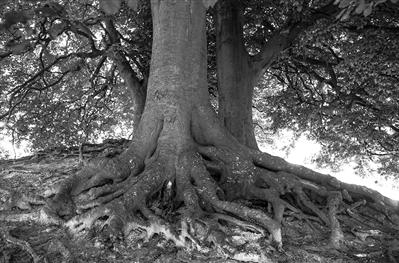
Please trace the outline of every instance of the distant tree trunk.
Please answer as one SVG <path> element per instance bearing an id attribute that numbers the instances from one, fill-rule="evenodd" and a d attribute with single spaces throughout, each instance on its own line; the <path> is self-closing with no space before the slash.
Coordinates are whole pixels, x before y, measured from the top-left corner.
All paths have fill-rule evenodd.
<path id="1" fill-rule="evenodd" d="M 252 99 L 255 73 L 252 68 L 250 58 L 246 50 L 244 45 L 242 25 L 242 13 L 240 1 L 226 0 L 218 1 L 216 16 L 216 43 L 217 65 L 219 105 L 218 114 L 220 120 L 230 133 L 236 137 L 238 141 L 251 148 L 257 149 L 257 144 L 254 132 L 252 118 Z"/>

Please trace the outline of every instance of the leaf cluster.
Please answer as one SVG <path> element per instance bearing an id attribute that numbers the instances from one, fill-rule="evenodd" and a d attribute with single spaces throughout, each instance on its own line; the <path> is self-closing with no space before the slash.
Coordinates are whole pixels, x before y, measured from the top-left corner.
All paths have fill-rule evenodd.
<path id="1" fill-rule="evenodd" d="M 104 22 L 111 17 L 101 9 L 97 1 L 85 0 L 87 1 L 27 1 L 22 4 L 7 2 L 1 8 L 0 63 L 0 121 L 5 124 L 2 129 L 6 132 L 16 134 L 19 140 L 31 140 L 33 149 L 40 149 L 57 145 L 74 145 L 93 140 L 102 134 L 117 130 L 122 131 L 127 135 L 133 132 L 125 126 L 132 126 L 129 112 L 132 106 L 128 88 L 122 79 L 114 60 L 116 51 L 124 54 L 132 69 L 132 73 L 142 80 L 148 75 L 151 44 L 151 16 L 148 3 L 142 0 L 135 10 L 125 7 L 117 15 L 112 17 L 117 34 L 117 38 L 110 37 Z"/>
<path id="2" fill-rule="evenodd" d="M 259 101 L 258 105 L 272 121 L 271 130 L 286 128 L 294 129 L 298 133 L 309 131 L 310 137 L 320 142 L 323 146 L 322 153 L 317 159 L 321 164 L 336 164 L 355 157 L 359 163 L 365 163 L 369 160 L 382 164 L 380 172 L 387 173 L 397 173 L 399 156 L 399 62 L 398 11 L 384 10 L 382 5 L 370 17 L 354 17 L 348 21 L 333 24 L 321 22 L 303 35 L 298 43 L 284 54 L 269 72 L 269 77 L 264 79 L 262 85 L 265 89 L 262 93 L 264 100 Z M 277 78 L 278 83 L 270 81 Z"/>

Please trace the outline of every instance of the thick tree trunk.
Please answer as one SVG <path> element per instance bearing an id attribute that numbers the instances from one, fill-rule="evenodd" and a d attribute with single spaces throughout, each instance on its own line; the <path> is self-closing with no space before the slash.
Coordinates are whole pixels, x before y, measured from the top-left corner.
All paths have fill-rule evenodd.
<path id="1" fill-rule="evenodd" d="M 151 66 L 145 108 L 137 130 L 128 149 L 119 155 L 95 159 L 62 184 L 55 195 L 40 212 L 18 217 L 26 219 L 66 226 L 76 237 L 93 227 L 110 230 L 114 234 L 129 235 L 137 230 L 146 232 L 148 238 L 157 233 L 179 246 L 200 250 L 204 247 L 209 247 L 208 236 L 216 229 L 220 241 L 211 241 L 217 246 L 232 245 L 230 258 L 243 244 L 227 238 L 237 228 L 265 235 L 265 229 L 278 249 L 283 248 L 282 225 L 284 216 L 293 215 L 309 223 L 309 219 L 330 229 L 330 243 L 337 248 L 344 237 L 338 215 L 346 211 L 350 215 L 361 219 L 362 214 L 354 209 L 367 204 L 369 210 L 379 214 L 375 221 L 389 231 L 399 228 L 399 202 L 387 198 L 376 192 L 364 187 L 345 184 L 330 176 L 318 173 L 302 166 L 289 164 L 281 158 L 270 155 L 244 145 L 228 132 L 218 119 L 209 102 L 206 81 L 205 5 L 200 0 L 151 0 L 154 32 Z M 15 215 L 4 215 L 0 214 L 0 220 L 15 220 Z M 10 207 L 18 205 L 17 199 Z M 368 215 L 368 222 L 373 218 Z"/>
<path id="2" fill-rule="evenodd" d="M 310 26 L 322 16 L 318 15 L 312 20 L 295 22 L 291 21 L 283 28 L 274 33 L 256 56 L 250 56 L 245 48 L 243 36 L 243 24 L 242 20 L 243 9 L 241 5 L 242 1 L 228 0 L 219 0 L 217 4 L 216 17 L 216 43 L 219 104 L 219 109 L 218 114 L 221 121 L 228 131 L 236 137 L 240 142 L 251 148 L 258 149 L 254 131 L 252 115 L 252 103 L 254 87 L 265 72 L 272 64 L 282 51 L 291 46 L 293 42 L 304 29 Z M 329 4 L 320 10 L 320 14 L 327 14 L 332 12 Z"/>
<path id="3" fill-rule="evenodd" d="M 257 143 L 255 137 L 252 119 L 252 99 L 255 73 L 252 68 L 250 58 L 244 46 L 242 23 L 242 13 L 240 1 L 228 0 L 218 1 L 216 16 L 216 44 L 218 84 L 219 105 L 218 114 L 220 120 L 230 133 L 237 138 L 239 142 L 251 148 L 257 149 Z"/>
<path id="4" fill-rule="evenodd" d="M 205 8 L 201 0 L 151 0 L 154 30 L 152 57 L 146 104 L 138 129 L 129 148 L 119 156 L 98 159 L 82 169 L 76 176 L 66 181 L 52 200 L 48 202 L 49 212 L 67 221 L 66 225 L 73 233 L 80 233 L 93 226 L 96 221 L 107 218 L 106 224 L 126 235 L 136 228 L 145 229 L 149 236 L 158 233 L 173 241 L 179 246 L 199 246 L 198 235 L 200 240 L 204 240 L 204 231 L 197 231 L 198 226 L 212 228 L 219 219 L 226 223 L 255 231 L 266 229 L 278 248 L 282 247 L 282 222 L 286 209 L 300 217 L 304 217 L 303 210 L 320 218 L 320 222 L 331 228 L 331 244 L 338 247 L 343 237 L 337 215 L 341 212 L 340 205 L 350 206 L 364 198 L 389 217 L 398 211 L 398 203 L 366 188 L 341 183 L 331 176 L 321 174 L 301 166 L 292 165 L 280 158 L 266 154 L 242 144 L 222 126 L 209 102 L 206 81 Z M 182 224 L 180 231 L 172 231 L 169 223 L 155 211 L 172 210 L 174 219 L 179 218 Z M 267 213 L 251 201 L 267 203 L 272 209 Z M 136 217 L 150 221 L 150 225 L 137 224 L 134 219 Z M 237 200 L 246 200 L 245 204 Z"/>
<path id="5" fill-rule="evenodd" d="M 205 9 L 200 1 L 166 1 L 152 0 L 153 24 L 153 44 L 150 76 L 148 84 L 147 99 L 143 115 L 135 138 L 140 138 L 135 142 L 133 151 L 137 151 L 137 144 L 141 145 L 144 152 L 155 151 L 153 143 L 158 145 L 158 149 L 167 147 L 174 151 L 174 155 L 193 144 L 191 130 L 193 111 L 202 106 L 209 106 L 206 84 L 206 39 L 204 23 Z M 152 142 L 142 139 L 155 132 L 159 130 L 158 141 Z M 154 125 L 159 128 L 154 129 Z"/>

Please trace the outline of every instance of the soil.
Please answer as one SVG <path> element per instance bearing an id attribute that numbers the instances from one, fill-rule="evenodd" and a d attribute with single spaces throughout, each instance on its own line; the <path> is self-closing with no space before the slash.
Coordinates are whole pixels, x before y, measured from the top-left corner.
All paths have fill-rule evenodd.
<path id="1" fill-rule="evenodd" d="M 231 242 L 225 246 L 220 246 L 217 233 L 213 235 L 214 240 L 207 240 L 210 249 L 206 251 L 187 250 L 178 247 L 158 234 L 147 240 L 143 239 L 140 230 L 124 239 L 107 234 L 106 229 L 95 228 L 84 238 L 78 238 L 71 235 L 67 229 L 51 224 L 39 224 L 30 220 L 26 215 L 41 209 L 46 199 L 54 195 L 56 187 L 65 179 L 76 173 L 83 165 L 91 159 L 101 156 L 111 156 L 120 153 L 129 143 L 125 140 L 107 140 L 102 144 L 86 145 L 81 152 L 78 148 L 60 148 L 45 150 L 34 155 L 14 160 L 4 160 L 0 162 L 0 263 L 13 262 L 97 262 L 144 262 L 267 262 L 336 262 L 399 262 L 399 233 L 384 233 L 378 227 L 371 224 L 366 228 L 353 218 L 343 213 L 339 215 L 339 220 L 344 222 L 345 243 L 339 251 L 328 246 L 329 232 L 327 227 L 288 215 L 284 217 L 283 237 L 284 243 L 283 251 L 278 251 L 269 245 L 269 241 L 254 232 L 244 232 L 239 229 L 228 229 L 231 234 Z M 229 252 L 233 244 L 235 252 L 233 257 Z M 11 214 L 16 215 L 14 220 L 9 220 Z"/>

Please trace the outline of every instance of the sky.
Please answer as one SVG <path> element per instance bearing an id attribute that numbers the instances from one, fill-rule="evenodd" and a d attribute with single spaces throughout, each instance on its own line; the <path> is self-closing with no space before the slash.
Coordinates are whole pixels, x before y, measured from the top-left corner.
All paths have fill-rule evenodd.
<path id="1" fill-rule="evenodd" d="M 0 160 L 5 158 L 5 154 L 8 154 L 8 158 L 12 159 L 16 157 L 17 158 L 25 156 L 32 154 L 28 149 L 28 143 L 26 142 L 22 142 L 21 145 L 17 146 L 18 145 L 13 146 L 12 139 L 7 136 L 2 136 L 0 133 Z"/>

